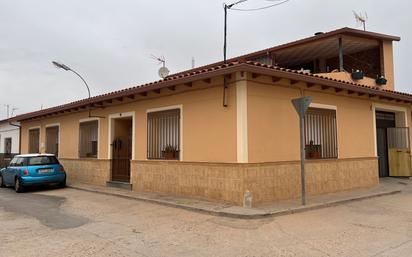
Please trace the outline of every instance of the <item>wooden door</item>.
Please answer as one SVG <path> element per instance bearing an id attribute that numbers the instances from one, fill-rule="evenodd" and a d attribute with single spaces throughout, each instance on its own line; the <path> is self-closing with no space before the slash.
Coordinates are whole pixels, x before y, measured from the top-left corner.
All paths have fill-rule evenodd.
<path id="1" fill-rule="evenodd" d="M 112 143 L 112 180 L 115 181 L 129 182 L 130 178 L 130 158 L 126 155 L 125 157 L 124 152 L 128 152 L 127 146 L 127 142 L 126 142 L 120 138 L 116 138 Z"/>
<path id="2" fill-rule="evenodd" d="M 111 162 L 112 176 L 112 181 L 130 182 L 130 165 L 132 145 L 132 123 L 131 119 L 119 119 L 114 122 L 115 135 L 115 139 L 111 143 L 112 158 Z"/>
<path id="3" fill-rule="evenodd" d="M 411 176 L 411 160 L 409 140 L 409 128 L 388 128 L 387 131 L 388 157 L 389 155 L 389 175 L 391 176 L 400 177 L 407 176 L 407 177 Z"/>
<path id="4" fill-rule="evenodd" d="M 32 129 L 30 130 L 29 131 L 29 153 L 38 153 L 40 152 L 39 145 L 39 140 L 40 130 L 38 129 Z"/>
<path id="5" fill-rule="evenodd" d="M 50 127 L 46 128 L 46 152 L 58 156 L 58 151 L 59 147 L 58 142 L 59 144 L 59 127 L 57 126 L 53 127 Z"/>

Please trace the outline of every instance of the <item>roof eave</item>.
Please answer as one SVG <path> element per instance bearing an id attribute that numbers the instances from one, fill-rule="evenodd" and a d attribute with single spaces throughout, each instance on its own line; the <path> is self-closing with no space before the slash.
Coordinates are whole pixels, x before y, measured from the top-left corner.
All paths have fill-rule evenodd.
<path id="1" fill-rule="evenodd" d="M 156 84 L 134 88 L 117 92 L 111 94 L 100 96 L 90 99 L 86 99 L 70 104 L 68 104 L 14 117 L 16 121 L 22 121 L 34 118 L 38 118 L 43 116 L 61 112 L 76 108 L 79 108 L 104 101 L 112 100 L 117 98 L 157 90 L 168 87 L 197 81 L 241 71 L 255 73 L 269 76 L 285 78 L 285 79 L 302 81 L 306 83 L 315 84 L 367 94 L 402 100 L 408 102 L 412 103 L 412 96 L 396 92 L 379 90 L 364 86 L 348 82 L 335 80 L 329 78 L 313 75 L 303 74 L 297 71 L 282 69 L 266 65 L 247 63 L 241 63 L 237 64 L 233 64 L 222 68 L 204 70 L 203 73 L 197 73 L 172 77 L 162 81 L 156 82 Z"/>

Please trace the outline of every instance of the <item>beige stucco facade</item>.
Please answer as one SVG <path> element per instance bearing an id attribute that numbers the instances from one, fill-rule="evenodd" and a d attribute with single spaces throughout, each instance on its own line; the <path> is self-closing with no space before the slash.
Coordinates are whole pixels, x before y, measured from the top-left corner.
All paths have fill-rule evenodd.
<path id="1" fill-rule="evenodd" d="M 30 128 L 40 127 L 40 151 L 45 152 L 45 128 L 51 124 L 58 124 L 60 128 L 59 148 L 59 156 L 67 171 L 69 181 L 103 185 L 111 179 L 110 148 L 112 120 L 123 115 L 133 118 L 133 146 L 130 182 L 134 191 L 189 196 L 241 204 L 246 189 L 252 193 L 254 204 L 278 200 L 296 198 L 300 195 L 299 145 L 299 132 L 298 117 L 291 103 L 292 99 L 309 95 L 313 97 L 313 106 L 336 109 L 338 158 L 327 160 L 309 160 L 306 165 L 307 186 L 308 194 L 313 195 L 373 186 L 378 184 L 378 164 L 376 150 L 374 111 L 376 106 L 391 106 L 398 110 L 404 110 L 404 126 L 410 126 L 410 106 L 368 97 L 325 89 L 315 86 L 308 89 L 300 82 L 292 85 L 290 80 L 284 79 L 274 82 L 270 76 L 257 76 L 244 72 L 239 72 L 230 78 L 227 91 L 228 107 L 222 106 L 223 88 L 223 77 L 215 77 L 210 81 L 198 81 L 189 87 L 185 85 L 179 85 L 173 90 L 164 90 L 159 93 L 150 93 L 145 97 L 125 101 L 103 108 L 92 109 L 92 116 L 100 116 L 89 118 L 86 110 L 33 121 L 22 121 L 21 149 L 24 154 L 28 151 L 28 132 Z M 166 108 L 181 108 L 181 145 L 182 149 L 180 160 L 175 161 L 155 160 L 147 160 L 147 112 Z M 79 122 L 95 119 L 99 120 L 98 137 L 98 159 L 79 158 Z"/>
<path id="2" fill-rule="evenodd" d="M 229 87 L 229 107 L 223 107 L 221 103 L 222 87 L 218 77 L 215 84 L 206 88 L 187 91 L 182 84 L 182 91 L 146 100 L 130 102 L 103 109 L 92 110 L 92 116 L 98 116 L 104 118 L 89 118 L 87 111 L 29 122 L 22 122 L 22 153 L 28 153 L 28 129 L 40 126 L 40 152 L 45 152 L 45 129 L 48 124 L 60 124 L 60 135 L 59 158 L 78 158 L 79 136 L 79 124 L 84 121 L 95 120 L 99 121 L 98 159 L 109 159 L 109 115 L 134 113 L 135 125 L 134 137 L 135 151 L 133 155 L 133 160 L 146 160 L 147 134 L 147 111 L 159 108 L 182 108 L 182 120 L 183 124 L 182 133 L 183 153 L 181 161 L 216 162 L 236 162 L 236 95 L 234 86 Z M 199 85 L 193 85 L 201 87 L 206 83 L 199 81 Z"/>

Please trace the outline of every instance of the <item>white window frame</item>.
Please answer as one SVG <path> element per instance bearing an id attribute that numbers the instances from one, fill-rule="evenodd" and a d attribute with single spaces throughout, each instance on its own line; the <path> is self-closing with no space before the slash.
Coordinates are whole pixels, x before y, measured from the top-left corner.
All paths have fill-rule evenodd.
<path id="1" fill-rule="evenodd" d="M 330 105 L 318 103 L 310 103 L 309 108 L 315 108 L 322 109 L 335 110 L 336 120 L 336 139 L 337 155 L 336 159 L 339 159 L 340 157 L 340 153 L 339 130 L 339 126 L 338 113 L 338 109 L 336 105 Z M 320 160 L 322 160 L 321 158 Z"/>
<path id="2" fill-rule="evenodd" d="M 183 111 L 183 105 L 181 104 L 179 105 L 174 105 L 162 107 L 155 108 L 151 108 L 146 110 L 146 141 L 148 137 L 147 122 L 147 114 L 150 113 L 164 111 L 176 109 L 180 109 L 180 129 L 179 134 L 180 140 L 179 145 L 180 143 L 179 150 L 180 150 L 179 155 L 179 160 L 177 161 L 183 161 L 184 159 L 184 155 L 183 136 L 183 129 L 184 131 L 183 124 L 183 116 L 184 118 Z M 146 156 L 145 160 L 151 160 L 153 159 L 148 159 L 147 152 L 148 149 L 146 149 Z M 149 147 L 147 145 L 146 143 L 146 148 Z"/>
<path id="3" fill-rule="evenodd" d="M 86 157 L 80 157 L 79 153 L 80 151 L 80 124 L 83 123 L 93 121 L 98 121 L 98 133 L 97 138 L 98 136 L 97 145 L 97 157 L 95 158 L 89 158 L 92 159 L 100 159 L 100 133 L 101 119 L 99 118 L 93 117 L 89 117 L 91 118 L 87 118 L 79 119 L 78 128 L 78 134 L 77 155 L 79 159 L 82 158 L 88 158 Z"/>

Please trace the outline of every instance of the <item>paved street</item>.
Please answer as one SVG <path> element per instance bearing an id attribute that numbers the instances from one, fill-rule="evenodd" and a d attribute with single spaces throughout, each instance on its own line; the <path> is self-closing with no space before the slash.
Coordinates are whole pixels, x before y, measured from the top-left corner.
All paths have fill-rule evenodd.
<path id="1" fill-rule="evenodd" d="M 412 184 L 403 193 L 351 203 L 339 206 L 286 216 L 256 220 L 241 220 L 207 215 L 164 206 L 71 189 L 38 190 L 17 195 L 12 189 L 0 189 L 0 257 L 49 256 L 215 256 L 388 256 L 411 256 L 412 248 Z"/>

